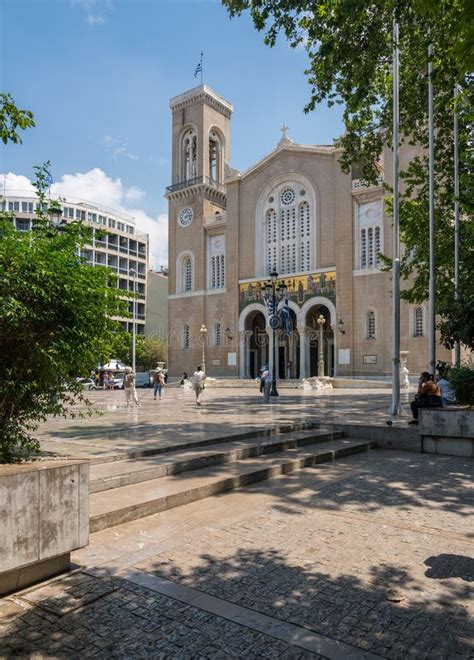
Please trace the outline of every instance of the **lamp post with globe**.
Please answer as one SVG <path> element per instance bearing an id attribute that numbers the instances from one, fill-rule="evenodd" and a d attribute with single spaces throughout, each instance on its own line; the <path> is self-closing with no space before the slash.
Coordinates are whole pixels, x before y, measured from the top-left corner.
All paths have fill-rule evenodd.
<path id="1" fill-rule="evenodd" d="M 283 299 L 287 292 L 287 286 L 284 281 L 278 282 L 278 273 L 274 270 L 270 275 L 270 280 L 265 283 L 264 288 L 264 298 L 270 314 L 269 324 L 273 332 L 273 358 L 272 381 L 270 396 L 279 396 L 276 385 L 277 355 L 276 347 L 277 349 L 276 331 L 280 326 L 280 319 L 277 313 L 278 302 Z"/>

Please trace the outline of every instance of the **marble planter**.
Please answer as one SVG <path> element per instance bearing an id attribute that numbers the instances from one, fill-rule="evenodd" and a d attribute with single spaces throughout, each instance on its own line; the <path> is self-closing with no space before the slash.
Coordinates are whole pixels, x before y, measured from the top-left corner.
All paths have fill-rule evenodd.
<path id="1" fill-rule="evenodd" d="M 474 410 L 451 407 L 419 410 L 419 427 L 422 443 L 422 452 L 465 457 L 470 458 L 474 457 Z"/>
<path id="2" fill-rule="evenodd" d="M 88 545 L 89 529 L 89 463 L 84 461 L 62 461 L 38 461 L 16 465 L 0 465 L 0 596 L 23 588 L 33 583 L 69 569 L 70 551 Z"/>

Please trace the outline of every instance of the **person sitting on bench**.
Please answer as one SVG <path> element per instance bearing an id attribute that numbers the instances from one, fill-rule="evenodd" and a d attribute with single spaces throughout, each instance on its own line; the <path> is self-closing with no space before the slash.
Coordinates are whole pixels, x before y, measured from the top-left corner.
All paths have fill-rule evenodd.
<path id="1" fill-rule="evenodd" d="M 443 403 L 442 402 L 441 392 L 439 388 L 434 382 L 433 375 L 427 372 L 422 372 L 419 381 L 418 391 L 414 401 L 410 403 L 411 408 L 414 419 L 409 422 L 409 424 L 417 425 L 419 410 L 421 408 L 442 407 Z"/>

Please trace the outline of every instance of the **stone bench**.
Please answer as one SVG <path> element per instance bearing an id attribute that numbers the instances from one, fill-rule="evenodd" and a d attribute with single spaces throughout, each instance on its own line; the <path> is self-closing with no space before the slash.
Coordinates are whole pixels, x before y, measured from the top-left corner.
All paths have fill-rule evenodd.
<path id="1" fill-rule="evenodd" d="M 474 458 L 474 410 L 461 406 L 449 406 L 441 408 L 420 408 L 419 413 L 419 430 L 421 437 L 421 452 L 470 458 Z"/>

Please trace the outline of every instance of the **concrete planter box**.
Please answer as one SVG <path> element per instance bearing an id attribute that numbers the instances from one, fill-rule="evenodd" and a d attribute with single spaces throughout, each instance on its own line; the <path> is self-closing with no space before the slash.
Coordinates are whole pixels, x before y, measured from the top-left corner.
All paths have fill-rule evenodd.
<path id="1" fill-rule="evenodd" d="M 437 409 L 419 409 L 419 429 L 422 441 L 422 452 L 471 458 L 474 457 L 474 410 L 455 408 L 449 408 Z"/>
<path id="2" fill-rule="evenodd" d="M 70 551 L 87 545 L 89 534 L 89 463 L 84 461 L 37 461 L 28 464 L 12 465 L 0 465 L 0 596 L 69 569 Z"/>

